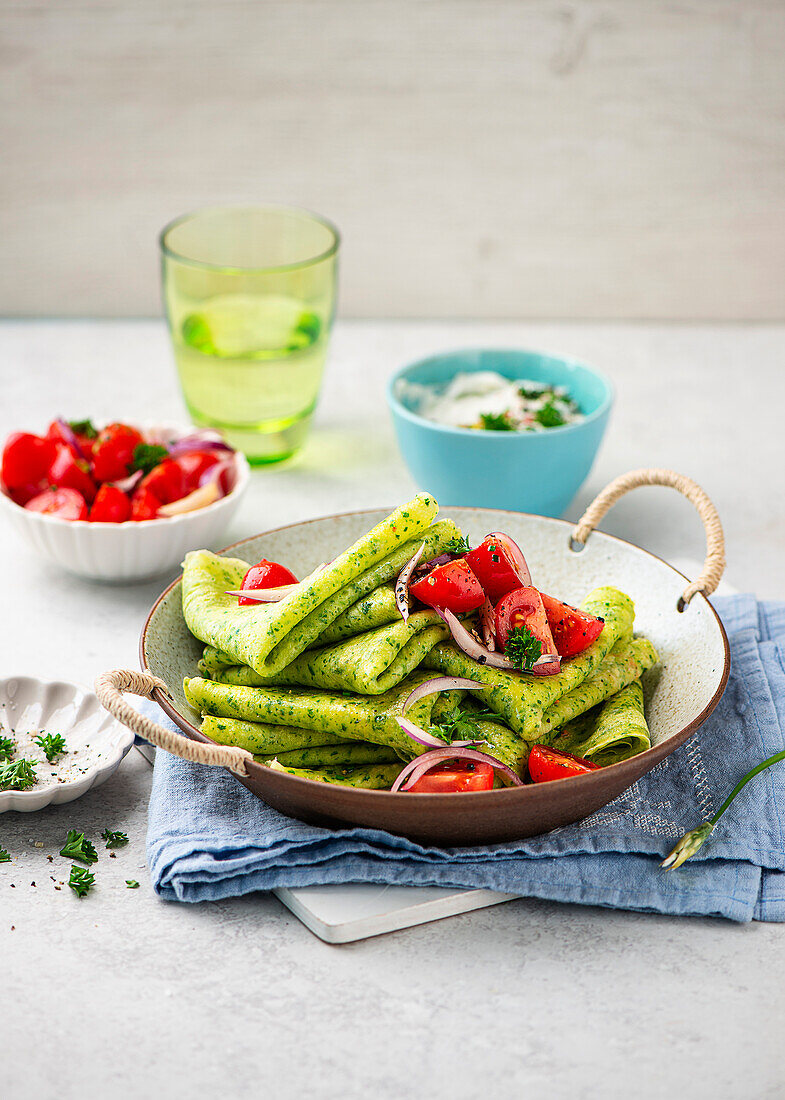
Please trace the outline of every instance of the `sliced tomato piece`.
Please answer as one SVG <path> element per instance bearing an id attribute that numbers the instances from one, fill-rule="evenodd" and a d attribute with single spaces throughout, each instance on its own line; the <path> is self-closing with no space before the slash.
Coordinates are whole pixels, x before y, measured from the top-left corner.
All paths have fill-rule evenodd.
<path id="1" fill-rule="evenodd" d="M 199 487 L 201 478 L 204 473 L 223 459 L 213 452 L 195 451 L 177 457 L 170 460 L 178 465 L 184 477 L 186 494 Z"/>
<path id="2" fill-rule="evenodd" d="M 530 583 L 530 574 L 521 550 L 515 542 L 504 533 L 496 532 L 488 535 L 479 546 L 464 556 L 464 560 L 469 564 L 492 603 L 496 604 L 507 593 Z"/>
<path id="3" fill-rule="evenodd" d="M 544 745 L 535 744 L 531 750 L 528 762 L 529 773 L 535 783 L 544 782 L 582 774 L 599 769 L 599 765 L 580 757 L 564 752 L 556 750 Z"/>
<path id="4" fill-rule="evenodd" d="M 71 488 L 60 488 L 58 489 L 48 489 L 28 501 L 24 508 L 31 511 L 54 516 L 69 521 L 88 519 L 88 511 L 86 502 L 79 492 Z"/>
<path id="5" fill-rule="evenodd" d="M 57 446 L 54 441 L 28 433 L 17 432 L 9 436 L 4 447 L 2 459 L 2 480 L 8 490 L 37 486 L 47 476 L 49 469 L 57 454 Z"/>
<path id="6" fill-rule="evenodd" d="M 485 593 L 479 581 L 470 567 L 464 559 L 458 559 L 435 568 L 420 580 L 409 586 L 410 593 L 423 603 L 429 606 L 448 609 L 456 613 L 471 611 L 481 606 L 485 601 Z"/>
<path id="7" fill-rule="evenodd" d="M 604 620 L 566 604 L 551 596 L 541 592 L 542 600 L 551 632 L 558 652 L 564 658 L 570 658 L 582 652 L 592 644 L 603 630 Z"/>
<path id="8" fill-rule="evenodd" d="M 437 765 L 421 777 L 414 785 L 409 788 L 407 793 L 458 793 L 489 790 L 494 787 L 494 770 L 492 766 L 480 761 L 447 760 Z"/>
<path id="9" fill-rule="evenodd" d="M 109 425 L 100 432 L 93 445 L 92 468 L 93 477 L 100 482 L 121 480 L 128 476 L 135 448 L 145 441 L 140 432 L 131 426 L 118 422 Z"/>
<path id="10" fill-rule="evenodd" d="M 495 610 L 495 625 L 497 640 L 500 650 L 504 652 L 511 632 L 516 628 L 526 627 L 532 635 L 540 641 L 542 646 L 541 655 L 558 653 L 549 627 L 541 595 L 537 589 L 529 586 L 515 589 L 502 598 Z"/>
<path id="11" fill-rule="evenodd" d="M 183 470 L 177 461 L 169 459 L 164 459 L 149 472 L 141 481 L 138 488 L 149 490 L 161 504 L 169 504 L 181 499 L 190 491 L 187 487 Z"/>
<path id="12" fill-rule="evenodd" d="M 151 520 L 158 516 L 158 510 L 161 506 L 162 502 L 147 488 L 142 488 L 141 483 L 134 493 L 131 500 L 131 512 L 130 519 L 137 521 Z"/>
<path id="13" fill-rule="evenodd" d="M 281 564 L 263 559 L 248 570 L 244 577 L 240 587 L 245 590 L 274 588 L 298 583 L 298 579 L 291 571 Z M 238 606 L 252 605 L 259 606 L 257 601 L 238 596 Z"/>
<path id="14" fill-rule="evenodd" d="M 48 470 L 47 477 L 49 484 L 57 488 L 72 488 L 81 494 L 89 504 L 94 500 L 98 488 L 90 475 L 88 464 L 83 460 L 77 457 L 71 447 L 64 443 L 57 443 L 56 448 L 56 455 Z"/>
<path id="15" fill-rule="evenodd" d="M 131 518 L 131 502 L 127 494 L 115 486 L 107 484 L 99 488 L 89 514 L 89 520 L 95 522 L 118 523 L 125 522 Z"/>

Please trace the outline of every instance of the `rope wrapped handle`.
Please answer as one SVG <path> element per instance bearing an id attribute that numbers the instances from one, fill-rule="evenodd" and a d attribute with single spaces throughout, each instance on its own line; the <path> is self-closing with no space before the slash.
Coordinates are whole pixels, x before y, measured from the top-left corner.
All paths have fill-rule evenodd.
<path id="1" fill-rule="evenodd" d="M 166 684 L 162 680 L 147 673 L 128 670 L 113 670 L 102 674 L 95 680 L 95 692 L 102 706 L 124 725 L 149 742 L 170 753 L 192 762 L 212 766 L 226 767 L 237 775 L 243 777 L 248 775 L 247 762 L 253 760 L 252 754 L 240 748 L 195 741 L 181 734 L 172 732 L 134 709 L 122 696 L 127 692 L 150 699 L 155 688 L 169 695 Z"/>
<path id="2" fill-rule="evenodd" d="M 706 556 L 702 570 L 698 577 L 687 586 L 678 603 L 678 610 L 683 611 L 697 592 L 707 597 L 717 588 L 726 564 L 724 534 L 717 510 L 705 491 L 693 480 L 670 469 L 645 468 L 628 472 L 616 478 L 603 489 L 589 506 L 574 528 L 571 539 L 571 548 L 583 547 L 589 536 L 613 505 L 626 493 L 639 487 L 648 485 L 670 487 L 681 493 L 694 505 L 704 525 L 706 536 Z"/>

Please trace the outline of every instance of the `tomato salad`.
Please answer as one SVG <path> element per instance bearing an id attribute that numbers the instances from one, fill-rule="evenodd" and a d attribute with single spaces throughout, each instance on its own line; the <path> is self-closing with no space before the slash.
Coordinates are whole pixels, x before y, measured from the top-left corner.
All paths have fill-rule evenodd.
<path id="1" fill-rule="evenodd" d="M 428 562 L 420 563 L 421 550 L 405 565 L 395 585 L 396 602 L 405 622 L 410 614 L 410 598 L 435 610 L 445 621 L 456 644 L 479 664 L 539 676 L 558 674 L 563 662 L 583 652 L 600 636 L 605 621 L 569 605 L 533 586 L 524 555 L 513 539 L 500 531 L 488 535 L 475 549 L 464 544 Z M 407 733 L 433 751 L 423 753 L 403 769 L 393 788 L 418 793 L 452 793 L 493 789 L 495 768 L 488 763 L 491 758 L 474 750 L 475 741 L 453 742 L 450 748 L 402 718 L 398 722 Z M 240 590 L 227 593 L 237 597 L 239 605 L 276 601 L 288 596 L 298 581 L 285 566 L 263 559 L 245 573 Z M 537 783 L 596 770 L 597 764 L 543 745 L 533 746 L 528 765 L 530 780 Z M 481 687 L 476 681 L 453 679 L 450 687 Z M 416 688 L 409 701 L 422 692 Z M 513 773 L 507 777 L 521 783 Z"/>
<path id="2" fill-rule="evenodd" d="M 88 521 L 114 524 L 171 517 L 206 507 L 232 491 L 236 478 L 235 452 L 213 431 L 198 431 L 179 437 L 164 429 L 147 431 L 118 421 L 98 430 L 90 420 L 73 421 L 53 420 L 44 436 L 23 432 L 12 433 L 5 442 L 0 470 L 2 492 L 24 509 L 71 521 Z"/>

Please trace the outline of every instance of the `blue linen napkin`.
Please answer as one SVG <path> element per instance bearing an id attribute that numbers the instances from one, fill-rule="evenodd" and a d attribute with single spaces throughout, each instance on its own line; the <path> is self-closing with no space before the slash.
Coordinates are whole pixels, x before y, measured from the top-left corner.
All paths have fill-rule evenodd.
<path id="1" fill-rule="evenodd" d="M 355 827 L 328 830 L 288 818 L 254 797 L 225 770 L 194 765 L 162 752 L 157 753 L 149 811 L 147 851 L 154 888 L 164 898 L 196 902 L 274 888 L 354 882 L 482 888 L 533 897 L 668 914 L 717 915 L 738 921 L 785 921 L 785 763 L 765 771 L 744 789 L 697 856 L 677 871 L 663 872 L 657 865 L 682 834 L 710 816 L 737 780 L 757 763 L 785 747 L 785 603 L 757 602 L 752 595 L 735 595 L 714 601 L 730 637 L 732 661 L 729 685 L 711 718 L 689 741 L 611 803 L 579 823 L 522 841 L 457 849 L 428 848 L 381 831 Z M 157 706 L 145 703 L 146 712 L 167 723 Z"/>

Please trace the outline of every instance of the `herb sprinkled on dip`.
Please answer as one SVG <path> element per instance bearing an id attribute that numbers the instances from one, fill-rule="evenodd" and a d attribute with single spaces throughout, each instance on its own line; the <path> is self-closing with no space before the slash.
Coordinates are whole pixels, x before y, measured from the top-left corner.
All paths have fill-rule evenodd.
<path id="1" fill-rule="evenodd" d="M 511 380 L 491 371 L 457 373 L 446 386 L 404 383 L 405 394 L 420 415 L 437 423 L 449 426 L 492 431 L 541 431 L 574 423 L 583 419 L 583 415 L 565 387 L 523 379 Z"/>

